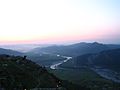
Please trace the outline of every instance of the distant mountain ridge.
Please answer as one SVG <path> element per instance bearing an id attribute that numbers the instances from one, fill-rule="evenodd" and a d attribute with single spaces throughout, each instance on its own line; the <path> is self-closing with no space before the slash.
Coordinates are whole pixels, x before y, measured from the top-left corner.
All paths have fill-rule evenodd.
<path id="1" fill-rule="evenodd" d="M 30 52 L 35 53 L 46 53 L 59 54 L 69 56 L 77 56 L 89 53 L 96 53 L 106 50 L 120 48 L 120 45 L 105 44 L 98 43 L 98 42 L 89 43 L 81 42 L 83 43 L 78 43 L 70 45 L 64 46 L 60 45 L 62 46 L 56 46 L 58 45 L 54 46 L 51 46 L 43 48 L 36 48 L 30 51 Z"/>
<path id="2" fill-rule="evenodd" d="M 4 54 L 13 55 L 19 56 L 20 54 L 20 56 L 24 54 L 23 53 L 16 51 L 8 49 L 0 48 L 0 54 Z"/>

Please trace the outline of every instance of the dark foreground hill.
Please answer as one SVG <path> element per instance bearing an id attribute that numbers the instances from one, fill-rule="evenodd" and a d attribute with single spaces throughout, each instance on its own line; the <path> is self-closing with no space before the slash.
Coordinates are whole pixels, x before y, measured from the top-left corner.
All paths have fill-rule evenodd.
<path id="1" fill-rule="evenodd" d="M 103 44 L 95 42 L 93 43 L 88 43 L 82 42 L 84 43 L 80 43 L 64 46 L 56 46 L 58 45 L 54 46 L 51 46 L 43 48 L 36 48 L 32 50 L 29 52 L 27 53 L 44 53 L 57 54 L 69 56 L 77 56 L 90 53 L 97 53 L 102 51 L 105 50 L 113 49 L 120 48 L 120 45 L 115 45 Z"/>
<path id="2" fill-rule="evenodd" d="M 26 90 L 24 89 L 28 90 L 36 88 L 48 88 L 47 90 L 49 90 L 49 88 L 61 88 L 63 88 L 58 90 L 60 90 L 64 89 L 65 90 L 88 90 L 80 86 L 75 85 L 71 83 L 66 82 L 68 81 L 63 81 L 59 79 L 55 76 L 47 71 L 44 67 L 42 67 L 31 61 L 27 59 L 26 60 L 26 56 L 22 57 L 18 56 L 1 55 L 0 56 L 0 90 L 3 88 L 5 88 L 2 90 Z"/>

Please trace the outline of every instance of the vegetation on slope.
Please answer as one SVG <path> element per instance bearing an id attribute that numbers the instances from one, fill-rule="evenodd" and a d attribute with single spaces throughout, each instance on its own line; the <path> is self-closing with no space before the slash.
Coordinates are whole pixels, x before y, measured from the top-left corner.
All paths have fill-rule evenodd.
<path id="1" fill-rule="evenodd" d="M 56 75 L 56 76 L 63 80 L 66 80 L 78 85 L 81 85 L 83 87 L 90 88 L 90 90 L 119 90 L 120 88 L 120 84 L 118 83 L 113 82 L 110 80 L 105 79 L 101 77 L 93 71 L 88 68 L 82 68 L 76 69 L 69 68 L 65 69 L 51 70 L 49 71 L 53 73 Z"/>
<path id="2" fill-rule="evenodd" d="M 47 71 L 44 67 L 42 67 L 35 63 L 27 59 L 26 60 L 26 56 L 22 57 L 18 56 L 1 55 L 0 56 L 0 88 L 4 88 L 6 90 L 11 90 L 15 89 L 20 90 L 26 89 L 28 90 L 36 88 L 61 88 L 67 90 L 88 90 L 84 88 L 79 85 L 80 86 L 67 82 L 69 81 L 63 81 L 59 79 L 55 76 Z"/>

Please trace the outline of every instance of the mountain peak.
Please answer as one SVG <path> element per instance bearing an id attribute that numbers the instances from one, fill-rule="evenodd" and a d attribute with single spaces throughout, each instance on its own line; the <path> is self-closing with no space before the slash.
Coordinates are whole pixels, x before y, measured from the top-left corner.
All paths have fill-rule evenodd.
<path id="1" fill-rule="evenodd" d="M 99 44 L 101 43 L 95 42 L 92 43 L 95 44 Z"/>
<path id="2" fill-rule="evenodd" d="M 94 42 L 90 44 L 97 45 L 105 45 L 103 44 L 98 42 Z"/>

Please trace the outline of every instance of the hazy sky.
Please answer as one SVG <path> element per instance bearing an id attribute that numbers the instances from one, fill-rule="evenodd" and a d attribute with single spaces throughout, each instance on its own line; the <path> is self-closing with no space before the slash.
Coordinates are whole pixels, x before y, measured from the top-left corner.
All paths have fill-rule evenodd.
<path id="1" fill-rule="evenodd" d="M 1 44 L 20 43 L 64 43 L 71 42 L 90 41 L 97 41 L 107 43 L 120 43 L 120 0 L 0 0 L 0 42 Z"/>

